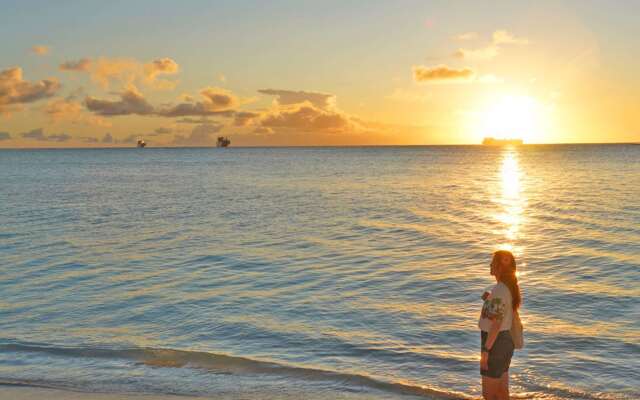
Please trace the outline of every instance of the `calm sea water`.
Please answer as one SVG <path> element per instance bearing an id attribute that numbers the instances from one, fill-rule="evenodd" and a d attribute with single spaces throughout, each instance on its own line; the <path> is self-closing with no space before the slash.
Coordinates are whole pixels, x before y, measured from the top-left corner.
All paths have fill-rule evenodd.
<path id="1" fill-rule="evenodd" d="M 492 250 L 510 248 L 517 256 L 524 299 L 525 349 L 516 352 L 511 369 L 512 390 L 525 398 L 564 399 L 631 399 L 640 397 L 640 145 L 529 145 L 516 148 L 465 146 L 359 148 L 145 149 L 0 151 L 0 382 L 95 391 L 213 395 L 232 398 L 461 398 L 480 395 L 478 318 L 482 291 L 493 282 L 488 272 Z"/>

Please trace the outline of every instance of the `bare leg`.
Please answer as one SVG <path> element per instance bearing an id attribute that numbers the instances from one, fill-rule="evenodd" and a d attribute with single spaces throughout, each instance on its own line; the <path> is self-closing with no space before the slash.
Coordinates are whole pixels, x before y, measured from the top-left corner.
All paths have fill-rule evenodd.
<path id="1" fill-rule="evenodd" d="M 499 396 L 501 385 L 501 378 L 494 378 L 482 376 L 482 388 L 483 396 L 485 400 L 500 400 Z"/>
<path id="2" fill-rule="evenodd" d="M 508 370 L 503 373 L 499 379 L 499 386 L 497 399 L 500 400 L 509 400 L 509 377 Z"/>

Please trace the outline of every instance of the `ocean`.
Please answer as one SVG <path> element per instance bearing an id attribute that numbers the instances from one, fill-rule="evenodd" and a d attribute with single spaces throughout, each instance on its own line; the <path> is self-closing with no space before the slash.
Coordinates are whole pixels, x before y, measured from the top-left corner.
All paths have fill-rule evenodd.
<path id="1" fill-rule="evenodd" d="M 488 271 L 493 250 L 504 248 L 515 252 L 524 301 L 521 313 L 525 329 L 525 348 L 516 352 L 511 365 L 511 390 L 521 398 L 560 399 L 640 399 L 640 145 L 577 145 L 360 147 L 338 148 L 193 148 L 0 150 L 0 383 L 47 387 L 93 392 L 178 394 L 250 399 L 432 399 L 480 397 L 478 320 L 483 290 L 494 283 Z"/>

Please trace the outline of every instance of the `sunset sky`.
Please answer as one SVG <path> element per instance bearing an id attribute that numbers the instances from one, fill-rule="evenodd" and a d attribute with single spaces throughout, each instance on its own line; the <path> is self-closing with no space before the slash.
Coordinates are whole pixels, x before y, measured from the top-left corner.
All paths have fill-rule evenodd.
<path id="1" fill-rule="evenodd" d="M 484 136 L 523 138 L 528 143 L 605 142 L 640 141 L 640 23 L 640 2 L 571 1 L 557 2 L 486 2 L 404 1 L 257 1 L 227 2 L 201 1 L 0 1 L 0 147 L 71 147 L 130 146 L 142 137 L 152 146 L 213 146 L 218 135 L 230 136 L 233 146 L 304 145 L 479 144 Z"/>

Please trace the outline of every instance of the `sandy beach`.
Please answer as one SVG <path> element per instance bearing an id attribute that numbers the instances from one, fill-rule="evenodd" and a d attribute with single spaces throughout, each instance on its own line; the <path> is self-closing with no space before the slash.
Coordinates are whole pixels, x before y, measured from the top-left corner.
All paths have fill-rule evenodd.
<path id="1" fill-rule="evenodd" d="M 205 399 L 202 397 L 163 395 L 122 394 L 108 393 L 94 393 L 80 392 L 24 386 L 18 386 L 2 385 L 0 388 L 0 399 L 25 400 L 38 400 L 42 399 L 55 400 L 154 400 Z"/>
<path id="2" fill-rule="evenodd" d="M 115 393 L 86 392 L 20 385 L 10 385 L 0 384 L 0 400 L 101 400 L 202 400 L 206 399 L 225 400 L 262 400 L 266 399 L 291 400 L 307 399 L 312 400 L 328 399 L 337 400 L 367 400 L 380 398 L 371 393 L 313 393 L 301 391 L 286 392 L 282 391 L 277 393 L 269 391 L 240 391 L 232 393 L 221 393 L 209 396 L 186 396 L 163 394 Z M 410 396 L 406 399 L 414 398 Z"/>

